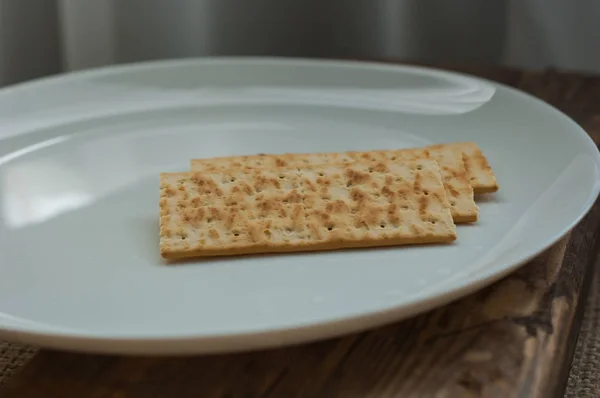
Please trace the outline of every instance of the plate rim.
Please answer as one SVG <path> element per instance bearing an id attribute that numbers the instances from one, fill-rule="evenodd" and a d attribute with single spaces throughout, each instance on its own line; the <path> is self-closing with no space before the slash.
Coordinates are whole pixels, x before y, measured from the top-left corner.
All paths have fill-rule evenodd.
<path id="1" fill-rule="evenodd" d="M 25 343 L 47 347 L 87 352 L 153 354 L 181 354 L 235 352 L 302 343 L 343 335 L 377 327 L 402 320 L 462 298 L 505 277 L 548 249 L 575 228 L 589 212 L 600 194 L 600 177 L 593 188 L 580 214 L 555 233 L 529 255 L 516 262 L 501 263 L 498 267 L 481 271 L 476 278 L 442 287 L 433 295 L 414 298 L 405 302 L 378 310 L 294 326 L 269 328 L 262 330 L 206 334 L 181 334 L 173 333 L 161 335 L 96 333 L 86 330 L 70 330 L 56 327 L 10 325 L 0 319 L 0 337 Z M 0 98 L 21 90 L 55 84 L 59 85 L 73 81 L 85 81 L 91 78 L 150 69 L 169 68 L 223 63 L 240 65 L 261 64 L 299 66 L 351 67 L 368 71 L 386 71 L 427 75 L 460 77 L 482 81 L 547 108 L 554 116 L 563 120 L 583 146 L 598 149 L 594 141 L 578 123 L 553 105 L 517 88 L 499 82 L 462 72 L 451 71 L 428 65 L 416 65 L 365 60 L 312 59 L 308 58 L 257 56 L 217 56 L 208 57 L 169 59 L 110 65 L 39 78 L 0 88 Z M 596 150 L 595 165 L 600 171 L 600 152 Z"/>

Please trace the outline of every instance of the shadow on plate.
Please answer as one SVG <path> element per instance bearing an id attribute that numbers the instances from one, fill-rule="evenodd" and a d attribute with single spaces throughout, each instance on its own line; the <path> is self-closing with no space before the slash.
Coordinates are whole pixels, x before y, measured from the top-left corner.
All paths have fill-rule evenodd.
<path id="1" fill-rule="evenodd" d="M 495 193 L 490 193 L 478 194 L 475 196 L 475 200 L 477 204 L 492 203 L 500 203 L 504 202 L 504 201 L 501 195 L 500 196 L 497 192 Z"/>
<path id="2" fill-rule="evenodd" d="M 168 260 L 161 257 L 159 253 L 156 254 L 160 259 L 162 266 L 167 266 L 172 267 L 186 265 L 205 265 L 223 263 L 234 261 L 241 261 L 249 259 L 255 259 L 259 258 L 270 259 L 280 258 L 286 256 L 313 256 L 332 255 L 336 253 L 371 252 L 386 250 L 401 250 L 408 251 L 417 250 L 423 247 L 446 247 L 456 245 L 457 241 L 446 243 L 435 243 L 408 245 L 388 246 L 357 248 L 349 248 L 329 250 L 323 250 L 275 253 L 234 255 L 203 257 L 196 257 L 184 259 L 172 260 Z"/>

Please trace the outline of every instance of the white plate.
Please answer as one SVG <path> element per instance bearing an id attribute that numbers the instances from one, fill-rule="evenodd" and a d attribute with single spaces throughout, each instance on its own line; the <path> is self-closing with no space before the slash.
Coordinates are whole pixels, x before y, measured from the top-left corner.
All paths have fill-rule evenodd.
<path id="1" fill-rule="evenodd" d="M 461 297 L 507 274 L 563 236 L 589 210 L 599 191 L 600 160 L 596 147 L 581 128 L 558 111 L 532 97 L 489 81 L 429 69 L 358 63 L 271 59 L 223 59 L 160 62 L 88 71 L 0 90 L 0 337 L 56 348 L 115 353 L 191 353 L 243 350 L 319 339 L 368 328 L 403 318 Z M 158 173 L 188 169 L 190 158 L 266 152 L 342 151 L 393 148 L 466 140 L 476 141 L 488 156 L 502 190 L 480 202 L 480 223 L 459 227 L 457 244 L 445 246 L 377 249 L 200 261 L 172 267 L 164 265 L 158 254 Z"/>

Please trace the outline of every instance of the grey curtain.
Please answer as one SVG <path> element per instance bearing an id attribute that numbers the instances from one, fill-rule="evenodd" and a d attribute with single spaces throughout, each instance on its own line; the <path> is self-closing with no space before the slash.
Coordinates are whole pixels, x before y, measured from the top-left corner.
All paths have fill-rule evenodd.
<path id="1" fill-rule="evenodd" d="M 5 85 L 46 75 L 60 72 L 63 68 L 60 48 L 59 17 L 56 0 L 0 0 L 0 85 Z"/>
<path id="2" fill-rule="evenodd" d="M 560 0 L 201 0 L 0 0 L 0 86 L 63 71 L 111 64 L 155 59 L 215 55 L 262 55 L 375 59 L 391 58 L 406 60 L 459 63 L 506 64 L 524 67 L 542 67 L 551 66 L 600 71 L 600 37 L 596 27 L 600 12 L 600 0 L 564 1 Z"/>
<path id="3" fill-rule="evenodd" d="M 73 68 L 96 66 L 100 63 L 116 63 L 165 58 L 210 55 L 267 55 L 309 57 L 360 58 L 402 58 L 472 62 L 500 62 L 503 52 L 505 29 L 506 1 L 482 2 L 476 0 L 430 1 L 378 0 L 305 0 L 299 1 L 259 0 L 0 0 L 0 84 L 4 85 Z M 102 62 L 95 53 L 105 51 L 106 42 L 94 37 L 93 24 L 110 25 L 110 47 L 110 56 Z M 100 8 L 109 11 L 110 15 L 93 15 Z M 481 37 L 486 37 L 486 45 L 481 47 Z M 92 18 L 109 18 L 101 22 Z M 75 27 L 62 26 L 69 23 Z"/>

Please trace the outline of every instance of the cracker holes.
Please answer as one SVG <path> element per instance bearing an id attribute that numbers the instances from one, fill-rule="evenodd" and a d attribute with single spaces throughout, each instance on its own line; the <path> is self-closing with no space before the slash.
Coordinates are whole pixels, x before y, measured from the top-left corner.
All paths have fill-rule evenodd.
<path id="1" fill-rule="evenodd" d="M 429 195 L 429 191 L 425 190 L 424 189 L 423 193 L 426 197 L 427 196 Z"/>
<path id="2" fill-rule="evenodd" d="M 417 171 L 418 170 L 422 170 L 423 168 L 424 167 L 420 164 L 416 166 Z"/>

